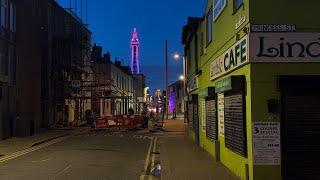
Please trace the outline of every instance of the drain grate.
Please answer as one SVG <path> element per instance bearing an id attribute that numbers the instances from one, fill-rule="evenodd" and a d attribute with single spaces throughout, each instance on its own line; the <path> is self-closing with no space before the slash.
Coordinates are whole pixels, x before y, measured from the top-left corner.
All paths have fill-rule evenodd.
<path id="1" fill-rule="evenodd" d="M 6 156 L 1 154 L 0 153 L 0 157 Z"/>

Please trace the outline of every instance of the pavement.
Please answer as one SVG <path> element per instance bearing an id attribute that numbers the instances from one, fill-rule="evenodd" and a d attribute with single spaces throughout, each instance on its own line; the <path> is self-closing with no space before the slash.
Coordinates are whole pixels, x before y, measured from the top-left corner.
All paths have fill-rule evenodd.
<path id="1" fill-rule="evenodd" d="M 206 152 L 200 148 L 195 146 L 193 142 L 187 137 L 187 126 L 182 119 L 179 120 L 169 120 L 165 121 L 165 128 L 166 132 L 160 136 L 159 140 L 161 164 L 163 168 L 161 178 L 165 180 L 195 180 L 199 179 L 212 180 L 234 180 L 238 179 L 235 175 L 231 173 L 228 169 L 221 164 L 215 162 L 213 158 Z"/>

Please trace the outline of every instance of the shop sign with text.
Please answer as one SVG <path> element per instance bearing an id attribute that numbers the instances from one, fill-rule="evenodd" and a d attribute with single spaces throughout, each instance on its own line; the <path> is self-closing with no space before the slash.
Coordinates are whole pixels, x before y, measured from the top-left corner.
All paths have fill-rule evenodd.
<path id="1" fill-rule="evenodd" d="M 213 80 L 231 71 L 248 63 L 248 55 L 249 57 L 248 48 L 248 36 L 246 36 L 243 38 L 226 51 L 226 52 L 217 59 L 212 62 L 210 66 L 210 79 Z"/>
<path id="2" fill-rule="evenodd" d="M 187 89 L 189 93 L 190 92 L 196 90 L 198 87 L 198 78 L 199 77 L 195 76 L 193 78 L 192 77 L 188 83 Z"/>
<path id="3" fill-rule="evenodd" d="M 320 62 L 320 33 L 252 33 L 250 36 L 250 61 L 255 62 Z"/>

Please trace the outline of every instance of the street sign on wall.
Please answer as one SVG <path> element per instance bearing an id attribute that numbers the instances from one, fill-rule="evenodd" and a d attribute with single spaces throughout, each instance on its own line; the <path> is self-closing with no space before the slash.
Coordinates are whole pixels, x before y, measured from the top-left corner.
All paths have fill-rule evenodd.
<path id="1" fill-rule="evenodd" d="M 290 24 L 253 24 L 251 30 L 253 32 L 292 32 L 296 31 L 296 25 Z"/>

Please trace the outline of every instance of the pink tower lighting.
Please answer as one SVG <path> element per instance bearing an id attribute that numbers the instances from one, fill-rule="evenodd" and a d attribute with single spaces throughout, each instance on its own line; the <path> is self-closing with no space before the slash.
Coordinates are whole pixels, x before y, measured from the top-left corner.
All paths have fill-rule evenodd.
<path id="1" fill-rule="evenodd" d="M 132 74 L 140 74 L 140 70 L 139 57 L 139 51 L 140 43 L 139 43 L 137 30 L 135 27 L 133 30 L 132 37 L 130 45 L 131 45 L 131 70 Z"/>

